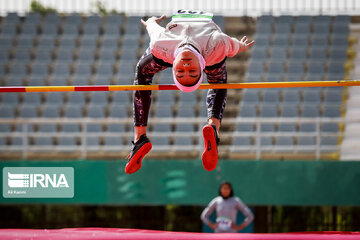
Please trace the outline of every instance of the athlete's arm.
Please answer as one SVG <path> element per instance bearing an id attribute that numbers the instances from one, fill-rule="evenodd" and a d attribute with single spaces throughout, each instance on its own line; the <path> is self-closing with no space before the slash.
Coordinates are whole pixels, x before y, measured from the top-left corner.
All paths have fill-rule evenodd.
<path id="1" fill-rule="evenodd" d="M 145 22 L 142 18 L 141 21 L 141 23 L 146 27 L 147 27 L 147 23 L 149 20 L 153 20 L 158 24 L 166 18 L 166 17 L 167 16 L 163 15 L 159 18 L 154 16 L 150 18 L 146 21 Z"/>
<path id="2" fill-rule="evenodd" d="M 236 198 L 236 208 L 240 211 L 242 212 L 245 217 L 244 221 L 239 225 L 234 224 L 233 222 L 232 227 L 232 228 L 238 231 L 242 230 L 244 228 L 248 225 L 254 220 L 254 216 L 250 209 L 238 198 Z"/>
<path id="3" fill-rule="evenodd" d="M 145 21 L 141 19 L 141 23 L 145 26 L 149 35 L 150 39 L 156 39 L 159 35 L 160 34 L 165 31 L 165 30 L 166 29 L 159 25 L 160 22 L 165 19 L 165 15 L 163 15 L 159 18 L 154 16 Z"/>
<path id="4" fill-rule="evenodd" d="M 255 43 L 255 41 L 248 42 L 248 38 L 245 36 L 240 40 L 236 38 L 232 37 L 229 36 L 224 33 L 220 33 L 220 40 L 219 42 L 216 38 L 217 43 L 216 47 L 219 47 L 216 49 L 222 49 L 226 52 L 226 56 L 231 57 L 232 57 L 241 52 L 245 51 Z M 216 51 L 218 50 L 213 50 Z"/>
<path id="5" fill-rule="evenodd" d="M 214 198 L 203 211 L 201 215 L 201 220 L 212 229 L 214 230 L 218 227 L 218 223 L 213 223 L 209 218 L 212 213 L 213 213 L 216 208 L 216 201 Z"/>

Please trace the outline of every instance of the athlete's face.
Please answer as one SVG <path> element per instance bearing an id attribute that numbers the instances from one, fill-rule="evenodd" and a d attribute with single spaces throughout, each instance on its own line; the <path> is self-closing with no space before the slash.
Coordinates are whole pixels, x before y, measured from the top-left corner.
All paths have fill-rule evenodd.
<path id="1" fill-rule="evenodd" d="M 228 198 L 231 192 L 231 189 L 229 185 L 227 184 L 223 184 L 220 189 L 221 195 L 226 198 L 227 196 Z"/>
<path id="2" fill-rule="evenodd" d="M 173 65 L 175 76 L 179 83 L 185 86 L 191 86 L 197 83 L 198 80 L 201 74 L 201 70 L 198 58 L 197 57 L 192 51 L 188 50 L 185 50 L 178 54 L 173 63 Z"/>

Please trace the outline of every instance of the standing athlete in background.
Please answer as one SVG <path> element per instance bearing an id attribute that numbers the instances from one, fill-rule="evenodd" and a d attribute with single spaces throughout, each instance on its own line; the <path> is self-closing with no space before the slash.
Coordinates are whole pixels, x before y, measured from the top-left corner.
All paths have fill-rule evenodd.
<path id="1" fill-rule="evenodd" d="M 227 57 L 232 57 L 239 53 L 244 51 L 254 44 L 254 41 L 249 43 L 246 36 L 240 40 L 230 37 L 222 32 L 218 26 L 212 20 L 212 14 L 200 11 L 193 11 L 179 10 L 172 16 L 172 20 L 165 28 L 158 25 L 166 16 L 148 18 L 146 22 L 141 19 L 142 23 L 146 28 L 150 37 L 150 46 L 145 52 L 137 64 L 134 85 L 148 85 L 152 83 L 153 76 L 158 72 L 169 67 L 173 67 L 173 76 L 176 86 L 181 90 L 185 92 L 190 92 L 195 90 L 201 85 L 204 70 L 207 75 L 208 83 L 227 83 L 227 75 L 225 63 Z M 217 146 L 219 143 L 219 130 L 226 102 L 227 93 L 227 89 L 210 89 L 207 96 L 208 122 L 203 128 L 203 136 L 205 144 L 205 148 L 202 156 L 202 160 L 204 168 L 209 171 L 214 170 L 217 164 L 218 159 Z M 150 140 L 146 137 L 148 117 L 151 101 L 151 91 L 135 91 L 134 96 L 134 138 L 132 151 L 129 155 L 127 164 L 124 171 L 129 174 L 133 173 L 140 169 L 142 158 L 151 150 L 152 146 Z"/>
<path id="2" fill-rule="evenodd" d="M 232 186 L 229 182 L 225 182 L 220 185 L 219 192 L 219 196 L 213 199 L 203 211 L 201 215 L 202 221 L 217 233 L 236 233 L 244 228 L 253 221 L 254 217 L 251 211 L 238 197 L 234 197 Z M 236 224 L 237 212 L 241 211 L 245 218 L 243 222 L 239 225 Z M 214 223 L 209 219 L 210 215 L 216 210 L 216 222 Z"/>

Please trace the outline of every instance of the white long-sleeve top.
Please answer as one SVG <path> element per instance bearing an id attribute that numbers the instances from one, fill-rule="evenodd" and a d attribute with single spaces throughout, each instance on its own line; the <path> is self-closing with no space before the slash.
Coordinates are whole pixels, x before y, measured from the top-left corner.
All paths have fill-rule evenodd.
<path id="1" fill-rule="evenodd" d="M 150 37 L 150 46 L 152 54 L 157 58 L 161 59 L 166 62 L 172 64 L 174 59 L 174 50 L 183 44 L 188 43 L 192 45 L 201 52 L 200 53 L 204 58 L 206 62 L 206 66 L 211 66 L 222 61 L 226 57 L 232 57 L 238 53 L 244 46 L 238 39 L 230 37 L 222 32 L 220 28 L 213 22 L 171 22 L 164 28 L 157 24 L 154 19 L 151 18 L 147 20 L 147 30 Z"/>
<path id="2" fill-rule="evenodd" d="M 211 221 L 209 218 L 211 214 L 215 211 L 217 216 L 216 221 L 219 224 L 217 229 L 215 229 L 215 232 L 226 232 L 233 233 L 238 232 L 230 227 L 232 223 L 236 224 L 237 211 L 240 211 L 245 216 L 244 223 L 247 225 L 253 221 L 254 216 L 250 209 L 237 197 L 232 197 L 225 199 L 219 196 L 214 198 L 203 211 L 201 215 L 202 221 L 208 225 Z"/>

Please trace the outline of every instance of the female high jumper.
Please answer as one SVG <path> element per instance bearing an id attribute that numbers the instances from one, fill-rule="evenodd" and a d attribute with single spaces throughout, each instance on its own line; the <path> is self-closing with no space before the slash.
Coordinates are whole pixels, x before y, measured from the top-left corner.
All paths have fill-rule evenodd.
<path id="1" fill-rule="evenodd" d="M 246 51 L 255 41 L 248 42 L 246 35 L 240 40 L 230 37 L 222 32 L 218 26 L 212 20 L 212 14 L 201 11 L 178 10 L 173 14 L 171 22 L 164 28 L 158 24 L 165 19 L 164 15 L 159 18 L 153 16 L 146 21 L 140 20 L 146 28 L 150 38 L 150 45 L 137 64 L 134 85 L 148 85 L 152 83 L 153 76 L 158 72 L 172 66 L 173 78 L 176 85 L 181 91 L 188 92 L 194 91 L 202 84 L 203 72 L 207 73 L 207 81 L 212 84 L 227 82 L 227 74 L 225 62 L 227 57 L 232 57 L 241 52 Z M 218 157 L 217 146 L 219 142 L 219 130 L 226 102 L 227 94 L 227 89 L 209 89 L 207 96 L 208 123 L 202 129 L 205 146 L 202 156 L 202 162 L 205 169 L 211 171 L 216 168 Z M 125 173 L 132 174 L 140 169 L 142 158 L 152 149 L 152 144 L 146 135 L 148 118 L 151 101 L 151 91 L 135 91 L 133 108 L 134 128 L 134 138 L 132 150 L 128 157 L 128 161 L 125 168 Z"/>

